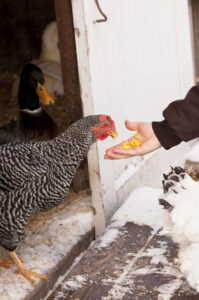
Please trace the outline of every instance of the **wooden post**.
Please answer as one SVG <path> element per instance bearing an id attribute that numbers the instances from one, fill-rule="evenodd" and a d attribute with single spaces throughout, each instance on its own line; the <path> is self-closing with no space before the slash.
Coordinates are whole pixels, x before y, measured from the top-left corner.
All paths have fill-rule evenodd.
<path id="1" fill-rule="evenodd" d="M 82 117 L 82 108 L 80 92 L 78 72 L 75 42 L 73 22 L 71 3 L 71 1 L 67 0 L 55 0 L 55 10 L 58 29 L 59 43 L 61 59 L 62 70 L 64 91 L 64 96 L 66 101 L 66 111 L 68 112 L 67 125 L 69 125 Z"/>
<path id="2" fill-rule="evenodd" d="M 74 1 L 73 0 L 71 8 L 71 1 L 67 0 L 55 0 L 55 6 L 58 28 L 63 77 L 65 96 L 69 100 L 74 99 L 74 101 L 69 103 L 67 109 L 71 108 L 70 112 L 74 114 L 73 118 L 77 118 L 80 112 L 76 110 L 79 109 L 80 105 L 84 116 L 94 114 L 93 99 L 91 85 L 89 60 L 88 55 L 89 51 L 88 46 L 87 35 L 85 24 L 84 8 L 82 0 Z M 105 228 L 105 217 L 101 191 L 101 184 L 99 164 L 97 144 L 89 152 L 88 157 L 89 177 L 92 194 L 92 204 L 96 211 L 94 218 L 96 235 L 101 234 Z M 75 106 L 73 107 L 68 107 L 71 103 Z M 73 19 L 72 8 L 74 15 L 74 25 L 73 23 Z M 74 27 L 75 28 L 75 38 L 74 36 Z M 76 56 L 76 47 L 77 46 L 77 54 Z M 75 39 L 76 37 L 76 45 L 75 47 Z M 77 64 L 77 58 L 78 60 L 78 67 Z M 78 69 L 79 71 L 79 78 L 78 75 Z M 81 89 L 81 95 L 79 94 Z M 80 99 L 80 97 L 82 100 L 82 104 Z"/>

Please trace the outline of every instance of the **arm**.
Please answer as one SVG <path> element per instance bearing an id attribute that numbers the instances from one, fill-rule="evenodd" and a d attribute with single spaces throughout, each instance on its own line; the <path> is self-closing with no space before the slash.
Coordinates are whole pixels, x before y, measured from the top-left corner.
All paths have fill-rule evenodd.
<path id="1" fill-rule="evenodd" d="M 195 138 L 199 137 L 199 86 L 194 86 L 187 94 L 184 100 L 178 100 L 171 103 L 163 112 L 164 120 L 160 122 L 145 123 L 141 122 L 137 123 L 126 121 L 126 128 L 133 131 L 137 131 L 137 137 L 142 142 L 141 146 L 132 149 L 126 150 L 122 149 L 122 146 L 125 141 L 114 147 L 107 149 L 104 158 L 107 159 L 117 159 L 126 158 L 138 155 L 143 155 L 153 151 L 157 149 L 162 146 L 166 149 L 170 149 L 172 147 L 178 145 L 182 141 L 188 141 Z M 132 137 L 127 141 L 131 142 L 134 137 Z"/>

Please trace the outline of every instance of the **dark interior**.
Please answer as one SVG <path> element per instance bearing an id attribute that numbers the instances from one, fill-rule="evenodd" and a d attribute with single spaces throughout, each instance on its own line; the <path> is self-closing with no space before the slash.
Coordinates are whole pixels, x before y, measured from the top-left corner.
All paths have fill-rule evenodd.
<path id="1" fill-rule="evenodd" d="M 68 126 L 77 120 L 82 117 L 82 109 L 78 73 L 77 64 L 73 23 L 71 3 L 69 0 L 65 1 L 61 0 L 22 0 L 18 1 L 6 0 L 1 0 L 0 3 L 0 59 L 0 89 L 1 93 L 0 110 L 0 126 L 7 124 L 13 119 L 17 119 L 18 109 L 18 103 L 17 99 L 11 96 L 12 85 L 16 77 L 19 73 L 24 64 L 39 57 L 41 49 L 41 36 L 46 25 L 50 22 L 57 20 L 59 41 L 60 46 L 64 94 L 61 98 L 57 100 L 54 106 L 45 109 L 57 124 L 61 132 L 65 130 Z M 86 172 L 85 169 L 80 177 L 86 179 L 83 185 L 83 189 L 88 187 L 88 172 L 86 163 Z"/>

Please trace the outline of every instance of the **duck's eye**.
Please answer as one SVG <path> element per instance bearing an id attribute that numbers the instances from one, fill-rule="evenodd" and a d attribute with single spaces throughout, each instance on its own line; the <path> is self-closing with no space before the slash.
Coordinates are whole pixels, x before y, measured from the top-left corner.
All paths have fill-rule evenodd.
<path id="1" fill-rule="evenodd" d="M 40 86 L 40 91 L 42 91 L 43 90 Z"/>

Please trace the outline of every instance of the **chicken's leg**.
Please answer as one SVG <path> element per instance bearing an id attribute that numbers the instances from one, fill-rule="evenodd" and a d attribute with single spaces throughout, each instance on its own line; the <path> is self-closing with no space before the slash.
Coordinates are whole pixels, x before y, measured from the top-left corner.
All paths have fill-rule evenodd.
<path id="1" fill-rule="evenodd" d="M 18 273 L 25 277 L 28 280 L 34 285 L 35 285 L 35 280 L 30 277 L 33 276 L 44 279 L 46 281 L 48 281 L 48 278 L 45 276 L 41 274 L 34 272 L 32 272 L 30 268 L 30 270 L 25 269 L 25 268 L 21 261 L 18 257 L 16 253 L 14 252 L 8 252 L 18 269 Z"/>

